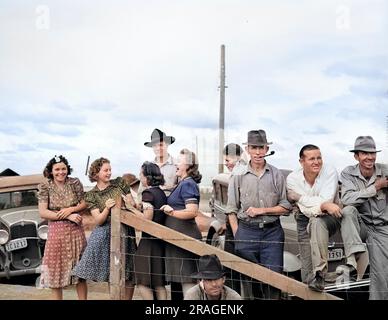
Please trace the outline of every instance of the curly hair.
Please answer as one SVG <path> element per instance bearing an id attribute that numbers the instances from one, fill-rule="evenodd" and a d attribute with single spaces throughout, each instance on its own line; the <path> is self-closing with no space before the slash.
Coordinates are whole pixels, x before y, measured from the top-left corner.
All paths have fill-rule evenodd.
<path id="1" fill-rule="evenodd" d="M 95 160 L 94 160 L 90 166 L 88 173 L 89 180 L 92 182 L 96 182 L 97 181 L 96 177 L 100 171 L 104 163 L 110 163 L 110 161 L 106 158 L 101 157 Z"/>
<path id="2" fill-rule="evenodd" d="M 154 163 L 146 161 L 142 164 L 141 169 L 143 174 L 147 181 L 147 185 L 150 186 L 157 186 L 162 185 L 166 182 L 165 181 L 164 177 L 160 170 L 159 166 Z"/>
<path id="3" fill-rule="evenodd" d="M 53 180 L 53 173 L 52 175 L 53 166 L 58 163 L 63 163 L 66 165 L 67 169 L 67 176 L 69 176 L 73 170 L 69 164 L 67 159 L 63 156 L 62 155 L 58 156 L 56 155 L 51 159 L 49 161 L 44 168 L 43 173 L 44 177 L 49 178 L 47 179 Z"/>
<path id="4" fill-rule="evenodd" d="M 196 183 L 200 183 L 201 182 L 202 176 L 200 173 L 198 169 L 199 167 L 197 157 L 194 152 L 191 151 L 185 148 L 180 151 L 180 155 L 185 155 L 186 159 L 186 162 L 188 166 L 187 172 L 188 176 L 192 177 L 193 179 Z"/>

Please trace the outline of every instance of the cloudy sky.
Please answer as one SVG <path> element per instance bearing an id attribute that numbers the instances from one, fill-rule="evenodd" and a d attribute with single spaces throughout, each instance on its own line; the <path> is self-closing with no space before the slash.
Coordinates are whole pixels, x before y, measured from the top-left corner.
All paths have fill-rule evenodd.
<path id="1" fill-rule="evenodd" d="M 281 168 L 296 169 L 299 149 L 305 144 L 314 143 L 321 147 L 325 160 L 335 165 L 339 171 L 355 161 L 349 152 L 357 135 L 372 135 L 383 152 L 379 154 L 380 161 L 388 163 L 388 2 L 383 0 L 317 0 L 313 1 L 205 0 L 18 1 L 2 0 L 0 4 L 0 171 L 8 167 L 22 174 L 39 173 L 50 158 L 57 154 L 64 154 L 75 169 L 73 175 L 90 185 L 85 175 L 87 157 L 95 158 L 105 156 L 111 160 L 114 176 L 129 172 L 138 173 L 142 161 L 153 158 L 152 150 L 143 146 L 156 126 L 177 139 L 170 149 L 172 154 L 176 154 L 185 146 L 199 153 L 200 167 L 205 177 L 203 184 L 207 185 L 217 170 L 220 52 L 221 43 L 226 45 L 226 106 L 225 143 L 246 141 L 247 131 L 260 128 L 266 130 L 276 154 L 267 160 Z"/>

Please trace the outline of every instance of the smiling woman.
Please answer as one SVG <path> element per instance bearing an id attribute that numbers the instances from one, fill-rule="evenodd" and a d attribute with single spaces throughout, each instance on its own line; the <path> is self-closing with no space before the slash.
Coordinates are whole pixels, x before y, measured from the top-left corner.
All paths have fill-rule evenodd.
<path id="1" fill-rule="evenodd" d="M 73 284 L 77 284 L 77 291 L 79 299 L 86 299 L 87 293 L 86 282 L 79 279 L 71 275 L 71 271 L 81 256 L 86 244 L 86 240 L 84 231 L 82 227 L 82 217 L 79 213 L 87 207 L 84 198 L 83 187 L 79 179 L 68 177 L 72 170 L 66 158 L 62 156 L 54 156 L 47 164 L 44 170 L 44 176 L 49 180 L 39 185 L 39 212 L 41 217 L 48 220 L 49 232 L 42 264 L 42 281 L 43 285 L 52 289 L 54 299 L 63 299 L 63 294 L 62 289 L 67 286 Z"/>

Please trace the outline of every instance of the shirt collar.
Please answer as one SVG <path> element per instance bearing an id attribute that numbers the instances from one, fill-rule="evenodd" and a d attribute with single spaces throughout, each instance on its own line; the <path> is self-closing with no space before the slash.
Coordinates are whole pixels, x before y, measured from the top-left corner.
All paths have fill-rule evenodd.
<path id="1" fill-rule="evenodd" d="M 359 178 L 363 180 L 367 181 L 365 177 L 361 173 L 359 164 L 356 165 L 351 167 L 350 166 L 349 174 L 350 174 Z M 373 182 L 374 181 L 376 177 L 381 177 L 383 173 L 382 167 L 379 163 L 375 163 L 375 168 L 374 172 L 372 176 L 369 180 L 369 182 Z"/>
<path id="2" fill-rule="evenodd" d="M 253 174 L 256 175 L 256 173 L 253 169 L 251 165 L 251 164 L 250 160 L 249 162 L 246 166 L 246 168 L 244 174 L 248 173 L 248 172 Z M 265 161 L 264 172 L 266 171 L 270 171 L 271 170 L 270 165 L 266 162 Z"/>
<path id="3" fill-rule="evenodd" d="M 168 157 L 167 159 L 161 166 L 161 167 L 167 165 L 174 165 L 174 161 L 173 157 L 169 154 L 168 153 Z M 156 164 L 157 163 L 156 160 L 156 156 L 154 159 L 154 163 Z"/>

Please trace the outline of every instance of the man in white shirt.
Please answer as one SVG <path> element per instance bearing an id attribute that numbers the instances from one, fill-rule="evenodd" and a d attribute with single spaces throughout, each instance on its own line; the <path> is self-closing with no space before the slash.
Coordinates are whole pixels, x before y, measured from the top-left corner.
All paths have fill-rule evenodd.
<path id="1" fill-rule="evenodd" d="M 299 155 L 302 168 L 291 173 L 287 178 L 287 189 L 288 199 L 296 204 L 298 209 L 295 216 L 297 222 L 298 238 L 300 249 L 302 264 L 302 278 L 303 282 L 307 282 L 310 288 L 317 291 L 322 291 L 325 285 L 324 278 L 328 268 L 328 245 L 329 237 L 334 234 L 341 226 L 341 219 L 342 215 L 338 197 L 338 173 L 334 167 L 324 164 L 320 150 L 317 146 L 309 144 L 301 148 Z M 359 252 L 365 251 L 364 247 L 353 248 L 353 243 L 344 243 L 344 247 L 346 256 Z M 354 269 L 350 277 L 356 277 L 357 273 L 357 269 Z M 340 230 L 347 233 L 349 228 L 345 227 Z"/>

